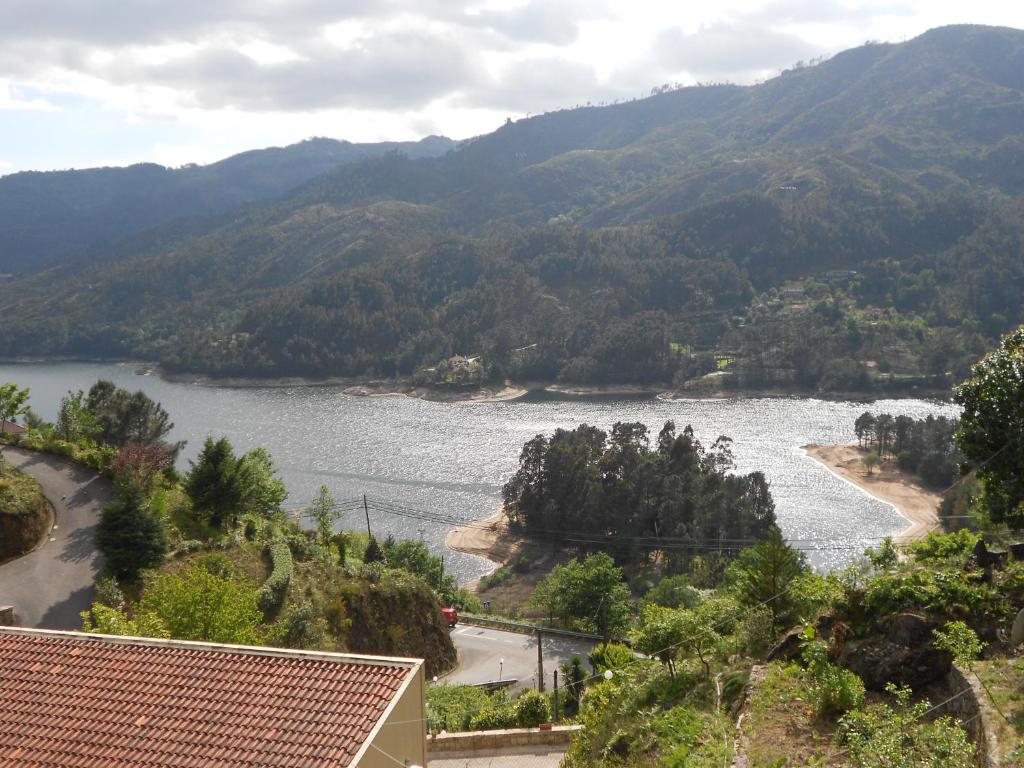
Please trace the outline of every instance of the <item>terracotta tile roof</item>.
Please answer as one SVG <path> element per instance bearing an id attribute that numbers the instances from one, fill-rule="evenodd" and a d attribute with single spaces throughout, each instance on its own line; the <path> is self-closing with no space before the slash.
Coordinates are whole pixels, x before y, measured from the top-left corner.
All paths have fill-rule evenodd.
<path id="1" fill-rule="evenodd" d="M 279 766 L 348 766 L 401 688 L 416 673 L 419 661 L 212 645 L 208 644 L 119 638 L 83 634 L 0 628 L 0 765 L 33 768 L 165 768 L 187 768 Z"/>

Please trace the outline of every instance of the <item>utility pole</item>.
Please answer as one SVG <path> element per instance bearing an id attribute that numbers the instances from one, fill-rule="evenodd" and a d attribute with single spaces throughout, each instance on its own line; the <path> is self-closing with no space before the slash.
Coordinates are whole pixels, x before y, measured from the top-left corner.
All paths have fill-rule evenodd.
<path id="1" fill-rule="evenodd" d="M 558 682 L 558 671 L 556 667 L 553 673 L 553 679 L 554 683 L 553 688 L 553 722 L 557 722 L 559 717 L 559 705 Z"/>
<path id="2" fill-rule="evenodd" d="M 538 682 L 538 691 L 542 693 L 545 691 L 544 684 L 543 654 L 542 647 L 542 632 L 538 627 L 537 634 L 538 664 L 538 674 L 537 678 Z"/>
<path id="3" fill-rule="evenodd" d="M 364 511 L 366 518 L 366 522 L 368 535 L 372 540 L 372 534 L 370 525 L 370 521 L 368 511 L 368 507 L 367 498 L 364 493 L 363 500 Z"/>

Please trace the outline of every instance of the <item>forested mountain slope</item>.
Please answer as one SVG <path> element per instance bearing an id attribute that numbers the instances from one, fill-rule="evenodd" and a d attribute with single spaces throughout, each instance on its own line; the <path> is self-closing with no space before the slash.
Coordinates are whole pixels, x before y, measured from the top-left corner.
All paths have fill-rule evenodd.
<path id="1" fill-rule="evenodd" d="M 853 390 L 882 382 L 943 385 L 999 334 L 1024 319 L 1019 299 L 1024 290 L 1024 31 L 961 25 L 938 29 L 905 43 L 866 45 L 751 87 L 717 86 L 679 89 L 623 104 L 565 110 L 513 122 L 441 156 L 417 159 L 394 153 L 349 164 L 309 180 L 282 199 L 182 232 L 141 238 L 96 267 L 55 269 L 0 288 L 1 354 L 134 355 L 159 360 L 169 367 L 232 375 L 408 375 L 450 353 L 483 354 L 491 374 L 585 382 L 682 383 L 713 371 L 741 386 L 785 385 Z"/>
<path id="2" fill-rule="evenodd" d="M 206 166 L 190 165 L 175 170 L 148 162 L 124 168 L 100 168 L 51 172 L 23 172 L 0 177 L 0 272 L 25 274 L 37 268 L 84 257 L 103 257 L 125 238 L 183 217 L 216 215 L 235 209 L 246 203 L 276 198 L 313 177 L 347 164 L 391 152 L 401 152 L 412 158 L 440 155 L 455 146 L 453 141 L 440 137 L 430 137 L 418 142 L 388 142 L 361 144 L 318 138 L 285 147 L 248 151 Z"/>

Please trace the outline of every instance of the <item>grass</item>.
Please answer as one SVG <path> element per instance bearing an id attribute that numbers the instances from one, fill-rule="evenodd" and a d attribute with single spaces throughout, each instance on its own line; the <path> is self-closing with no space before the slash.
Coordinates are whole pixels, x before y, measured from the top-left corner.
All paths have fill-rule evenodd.
<path id="1" fill-rule="evenodd" d="M 753 684 L 742 729 L 747 738 L 747 750 L 752 768 L 764 768 L 793 765 L 842 766 L 846 764 L 835 741 L 834 724 L 819 717 L 805 695 L 803 688 L 803 670 L 798 666 L 773 663 L 764 668 L 762 677 Z"/>
<path id="2" fill-rule="evenodd" d="M 998 737 L 1001 753 L 1001 765 L 1011 768 L 1024 768 L 1024 658 L 999 658 L 975 663 L 975 670 L 991 691 L 998 709 L 1006 715 L 1007 721 L 994 712 L 990 723 L 994 728 Z"/>
<path id="3" fill-rule="evenodd" d="M 5 464 L 0 464 L 0 513 L 21 516 L 37 514 L 45 503 L 45 498 L 39 485 L 33 478 L 12 468 Z"/>

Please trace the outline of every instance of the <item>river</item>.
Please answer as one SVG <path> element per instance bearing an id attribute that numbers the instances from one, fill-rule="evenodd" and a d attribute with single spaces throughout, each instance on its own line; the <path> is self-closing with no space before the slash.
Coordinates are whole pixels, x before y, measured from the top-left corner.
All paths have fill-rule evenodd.
<path id="1" fill-rule="evenodd" d="M 366 494 L 372 498 L 470 521 L 490 516 L 500 507 L 500 488 L 515 470 L 521 445 L 534 435 L 586 423 L 608 429 L 615 421 L 641 421 L 655 434 L 671 418 L 680 430 L 689 423 L 706 446 L 721 434 L 731 437 L 738 472 L 763 471 L 770 482 L 779 524 L 788 539 L 807 550 L 810 561 L 821 569 L 841 566 L 869 545 L 907 525 L 893 508 L 838 478 L 804 454 L 802 444 L 852 442 L 854 418 L 866 409 L 918 417 L 957 414 L 953 404 L 907 399 L 863 403 L 801 398 L 743 398 L 716 400 L 599 399 L 583 400 L 530 399 L 512 402 L 444 404 L 399 396 L 353 397 L 332 386 L 228 388 L 165 381 L 157 376 L 136 376 L 132 365 L 93 363 L 42 363 L 34 364 L 0 364 L 0 382 L 12 381 L 31 389 L 31 407 L 47 420 L 55 420 L 60 398 L 70 390 L 87 389 L 100 377 L 126 388 L 141 389 L 164 405 L 175 424 L 171 439 L 188 441 L 179 463 L 185 470 L 207 435 L 226 435 L 240 452 L 264 445 L 272 454 L 289 491 L 288 507 L 302 507 L 323 483 L 339 501 Z M 370 521 L 376 535 L 423 539 L 434 551 L 441 552 L 447 527 L 374 511 Z M 465 581 L 491 569 L 482 559 L 448 551 L 445 563 Z M 366 528 L 361 510 L 343 521 L 344 528 Z"/>

